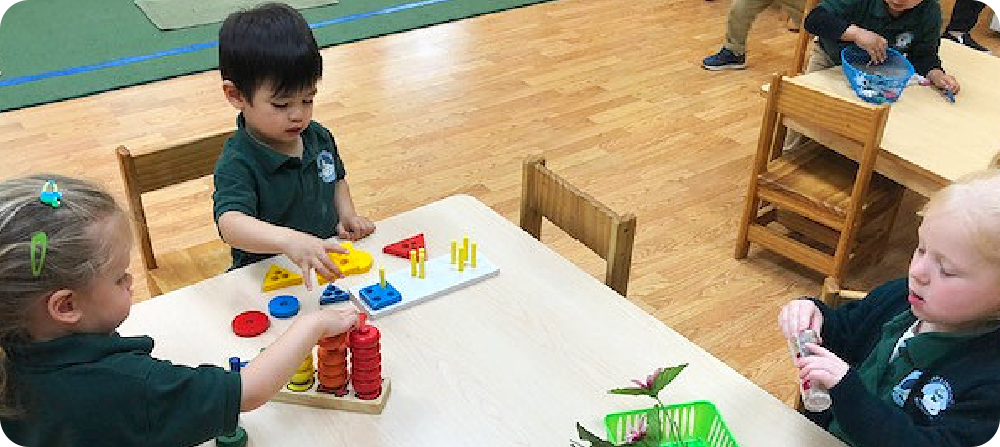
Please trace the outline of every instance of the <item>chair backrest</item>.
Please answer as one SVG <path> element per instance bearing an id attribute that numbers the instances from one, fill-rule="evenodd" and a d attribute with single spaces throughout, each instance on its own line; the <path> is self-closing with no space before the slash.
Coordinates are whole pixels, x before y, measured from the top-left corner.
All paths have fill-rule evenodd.
<path id="1" fill-rule="evenodd" d="M 800 23 L 798 36 L 790 74 L 793 75 L 801 74 L 805 66 L 805 60 L 808 47 L 811 40 L 812 36 L 805 28 L 805 19 L 812 10 L 819 2 L 819 0 L 805 0 L 802 17 L 802 23 Z"/>
<path id="2" fill-rule="evenodd" d="M 623 296 L 626 296 L 636 222 L 635 216 L 630 213 L 621 216 L 546 168 L 544 157 L 533 156 L 524 161 L 520 219 L 520 227 L 539 240 L 543 216 L 607 261 L 606 284 Z"/>
<path id="3" fill-rule="evenodd" d="M 206 134 L 164 147 L 153 149 L 134 156 L 126 146 L 119 146 L 116 151 L 129 205 L 139 240 L 144 264 L 147 270 L 152 270 L 157 268 L 142 200 L 142 194 L 203 177 L 212 174 L 225 142 L 234 130 L 230 129 Z"/>
<path id="4" fill-rule="evenodd" d="M 782 147 L 784 136 L 784 119 L 790 119 L 801 125 L 818 129 L 823 132 L 831 134 L 839 140 L 846 140 L 855 143 L 862 148 L 858 154 L 859 174 L 870 178 L 890 109 L 887 104 L 875 105 L 860 102 L 856 100 L 843 98 L 793 82 L 787 82 L 788 78 L 778 74 L 773 74 L 771 82 L 761 132 L 760 145 L 770 144 L 769 148 L 759 147 L 773 154 Z M 863 182 L 867 184 L 868 178 L 862 178 Z"/>

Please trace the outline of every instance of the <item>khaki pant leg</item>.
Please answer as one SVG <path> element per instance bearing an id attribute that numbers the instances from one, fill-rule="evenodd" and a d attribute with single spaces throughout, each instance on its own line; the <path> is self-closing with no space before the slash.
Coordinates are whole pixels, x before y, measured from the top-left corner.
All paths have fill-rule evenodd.
<path id="1" fill-rule="evenodd" d="M 728 14 L 726 39 L 723 47 L 731 51 L 736 54 L 746 54 L 746 41 L 751 27 L 758 14 L 768 7 L 775 0 L 733 0 Z"/>

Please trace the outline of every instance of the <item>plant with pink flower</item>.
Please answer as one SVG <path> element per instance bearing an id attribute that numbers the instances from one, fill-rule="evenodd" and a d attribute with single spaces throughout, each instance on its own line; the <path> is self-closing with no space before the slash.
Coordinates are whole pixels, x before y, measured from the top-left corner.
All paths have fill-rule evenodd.
<path id="1" fill-rule="evenodd" d="M 688 364 L 684 364 L 666 368 L 658 368 L 644 379 L 633 379 L 632 381 L 637 387 L 618 388 L 607 391 L 612 394 L 649 396 L 657 402 L 646 414 L 640 416 L 632 427 L 627 430 L 623 445 L 631 445 L 643 447 L 659 447 L 663 441 L 669 440 L 678 441 L 680 437 L 675 423 L 667 412 L 663 410 L 665 407 L 659 396 L 664 387 L 673 381 Z M 577 430 L 581 440 L 590 442 L 590 447 L 615 447 L 610 442 L 602 440 L 578 423 Z M 660 425 L 661 414 L 670 425 L 670 433 L 669 437 L 663 433 Z M 574 446 L 583 446 L 576 441 L 572 441 Z"/>

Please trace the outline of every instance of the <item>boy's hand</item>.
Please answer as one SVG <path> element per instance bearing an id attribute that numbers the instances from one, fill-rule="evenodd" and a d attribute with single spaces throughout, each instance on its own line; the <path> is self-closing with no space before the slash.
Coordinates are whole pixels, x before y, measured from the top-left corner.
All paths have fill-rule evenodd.
<path id="1" fill-rule="evenodd" d="M 885 38 L 878 34 L 869 30 L 852 25 L 851 27 L 856 28 L 852 30 L 853 42 L 863 49 L 869 54 L 872 64 L 880 64 L 886 61 L 887 57 L 888 42 Z"/>
<path id="2" fill-rule="evenodd" d="M 348 331 L 358 322 L 358 311 L 352 308 L 350 309 L 325 307 L 318 312 L 323 330 L 323 337 L 328 337 L 335 336 Z"/>
<path id="3" fill-rule="evenodd" d="M 799 374 L 800 378 L 821 384 L 828 389 L 832 388 L 838 384 L 848 372 L 850 366 L 836 355 L 824 348 L 816 344 L 808 343 L 804 346 L 814 355 L 797 359 L 796 364 L 799 369 Z"/>
<path id="4" fill-rule="evenodd" d="M 325 240 L 303 232 L 293 231 L 293 235 L 284 242 L 282 252 L 287 256 L 301 269 L 304 279 L 304 284 L 307 290 L 312 291 L 313 271 L 319 272 L 323 276 L 331 280 L 342 278 L 343 275 L 336 264 L 329 257 L 326 253 L 331 252 L 345 254 L 349 251 L 333 239 Z"/>
<path id="5" fill-rule="evenodd" d="M 958 93 L 960 86 L 955 77 L 945 73 L 939 69 L 934 69 L 929 71 L 927 77 L 938 88 L 949 91 L 953 94 Z"/>
<path id="6" fill-rule="evenodd" d="M 805 299 L 798 299 L 790 302 L 783 307 L 779 314 L 779 324 L 783 334 L 788 339 L 795 339 L 801 331 L 808 329 L 812 329 L 819 337 L 823 322 L 823 316 L 821 312 L 813 301 Z"/>
<path id="7" fill-rule="evenodd" d="M 341 239 L 355 241 L 363 238 L 373 233 L 375 226 L 370 220 L 364 217 L 355 215 L 355 216 L 342 218 L 336 227 L 337 236 Z"/>

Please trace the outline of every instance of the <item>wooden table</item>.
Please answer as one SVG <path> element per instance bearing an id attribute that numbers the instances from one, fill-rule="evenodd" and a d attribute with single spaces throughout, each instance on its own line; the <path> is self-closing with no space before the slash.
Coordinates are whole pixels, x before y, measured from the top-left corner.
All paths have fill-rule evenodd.
<path id="1" fill-rule="evenodd" d="M 882 140 L 882 149 L 876 163 L 876 170 L 912 190 L 926 196 L 968 173 L 994 166 L 1000 147 L 1000 58 L 976 51 L 946 39 L 942 39 L 940 54 L 945 69 L 959 80 L 962 89 L 953 105 L 936 88 L 912 84 L 905 89 L 902 96 L 892 107 Z M 788 82 L 811 86 L 853 100 L 860 101 L 851 89 L 841 66 L 795 77 Z M 859 145 L 805 127 L 787 119 L 788 125 L 846 156 L 856 159 L 861 149 Z"/>
<path id="2" fill-rule="evenodd" d="M 355 246 L 373 254 L 388 272 L 408 267 L 408 261 L 381 254 L 382 245 L 422 232 L 426 235 L 429 257 L 448 253 L 450 239 L 468 235 L 479 244 L 480 254 L 500 266 L 498 275 L 450 294 L 377 319 L 374 323 L 382 332 L 383 372 L 392 380 L 392 391 L 383 414 L 375 416 L 273 403 L 241 416 L 241 425 L 248 430 L 252 446 L 568 446 L 578 421 L 603 437 L 604 414 L 652 406 L 649 398 L 606 394 L 608 389 L 630 385 L 629 379 L 643 377 L 658 367 L 690 362 L 690 366 L 661 395 L 668 404 L 707 399 L 715 403 L 741 446 L 844 446 L 839 441 L 722 363 L 566 260 L 470 196 L 453 196 L 379 222 L 377 232 Z M 207 363 L 226 366 L 228 356 L 252 357 L 290 325 L 288 321 L 273 320 L 271 328 L 258 338 L 240 339 L 229 330 L 232 317 L 247 309 L 265 309 L 269 295 L 294 293 L 307 311 L 318 308 L 318 290 L 308 294 L 301 286 L 260 294 L 261 277 L 273 261 L 291 267 L 286 258 L 258 263 L 136 305 L 119 331 L 124 335 L 150 334 L 156 341 L 154 356 L 192 365 Z M 342 285 L 376 282 L 375 268 L 367 274 L 343 279 Z"/>

